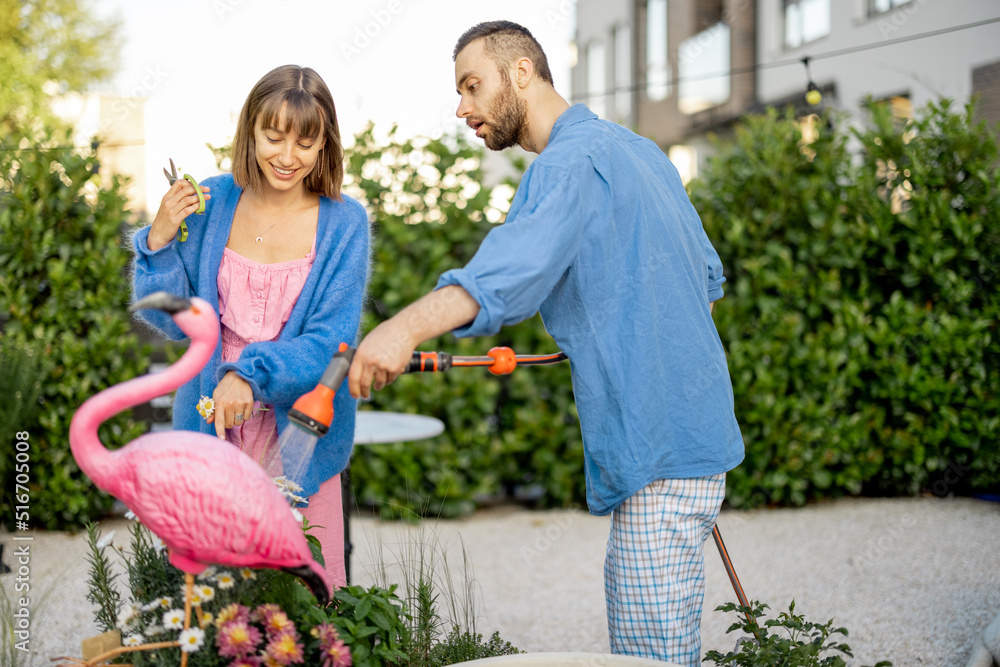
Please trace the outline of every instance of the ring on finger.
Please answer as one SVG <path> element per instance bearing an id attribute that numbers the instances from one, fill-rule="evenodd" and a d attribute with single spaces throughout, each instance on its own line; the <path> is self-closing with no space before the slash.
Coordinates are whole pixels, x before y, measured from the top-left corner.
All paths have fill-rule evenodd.
<path id="1" fill-rule="evenodd" d="M 237 421 L 243 421 L 244 419 L 242 412 L 234 415 L 234 419 Z"/>

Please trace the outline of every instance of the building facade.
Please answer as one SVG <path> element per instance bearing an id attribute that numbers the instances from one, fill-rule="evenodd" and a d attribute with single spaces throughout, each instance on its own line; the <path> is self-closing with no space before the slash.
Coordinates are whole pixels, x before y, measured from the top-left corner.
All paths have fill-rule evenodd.
<path id="1" fill-rule="evenodd" d="M 690 178 L 710 148 L 708 134 L 725 132 L 740 116 L 772 106 L 795 105 L 803 115 L 829 106 L 859 117 L 865 99 L 891 100 L 898 115 L 908 115 L 934 98 L 949 97 L 963 104 L 977 94 L 981 118 L 1000 122 L 1000 3 L 995 0 L 615 0 L 580 0 L 577 5 L 575 41 L 578 57 L 572 72 L 573 101 L 585 102 L 602 117 L 619 122 L 656 141 L 669 154 L 684 178 Z M 822 101 L 814 107 L 804 97 L 811 82 L 822 94 Z"/>

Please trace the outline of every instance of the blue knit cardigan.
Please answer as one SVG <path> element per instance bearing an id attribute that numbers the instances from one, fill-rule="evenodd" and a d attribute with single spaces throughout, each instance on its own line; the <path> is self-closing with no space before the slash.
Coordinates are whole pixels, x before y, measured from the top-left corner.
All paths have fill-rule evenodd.
<path id="1" fill-rule="evenodd" d="M 232 369 L 250 384 L 255 399 L 274 406 L 279 435 L 289 425 L 288 412 L 295 400 L 315 387 L 341 341 L 356 345 L 369 268 L 369 223 L 363 206 L 345 195 L 342 202 L 321 196 L 316 241 L 316 257 L 303 289 L 277 341 L 249 343 L 235 363 L 221 363 L 221 341 L 202 373 L 179 389 L 173 407 L 173 428 L 215 434 L 215 427 L 206 423 L 195 409 L 201 395 L 211 396 L 220 379 Z M 134 299 L 162 290 L 185 297 L 194 295 L 205 299 L 219 312 L 217 278 L 241 192 L 229 173 L 203 181 L 212 191 L 204 213 L 188 217 L 189 238 L 182 243 L 175 239 L 155 252 L 148 248 L 149 226 L 134 234 Z M 316 492 L 320 484 L 343 470 L 349 461 L 354 438 L 356 402 L 349 394 L 346 381 L 337 391 L 334 401 L 334 420 L 329 433 L 317 442 L 314 458 L 301 481 L 306 498 Z M 138 316 L 175 341 L 186 337 L 165 312 L 143 309 Z"/>

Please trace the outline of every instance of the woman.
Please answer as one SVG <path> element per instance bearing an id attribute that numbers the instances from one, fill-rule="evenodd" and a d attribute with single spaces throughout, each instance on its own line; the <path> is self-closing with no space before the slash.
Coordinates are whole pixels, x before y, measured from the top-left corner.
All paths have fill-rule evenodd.
<path id="1" fill-rule="evenodd" d="M 363 206 L 341 193 L 344 157 L 333 98 L 325 83 L 313 69 L 289 65 L 273 69 L 253 87 L 241 111 L 234 140 L 232 173 L 207 179 L 201 186 L 207 203 L 203 215 L 193 215 L 199 202 L 193 184 L 178 179 L 164 196 L 152 224 L 135 233 L 135 298 L 162 290 L 181 295 L 198 295 L 216 306 L 221 322 L 221 345 L 200 375 L 178 390 L 173 409 L 173 428 L 213 432 L 239 446 L 273 475 L 281 474 L 282 461 L 275 456 L 278 436 L 288 425 L 288 410 L 298 397 L 314 388 L 339 343 L 356 341 L 369 263 L 369 226 Z M 321 542 L 331 585 L 345 585 L 343 522 L 339 473 L 346 467 L 352 448 L 356 405 L 344 385 L 334 397 L 335 419 L 328 434 L 318 441 L 311 464 L 299 480 L 309 504 L 302 510 Z M 143 311 L 142 316 L 172 339 L 184 337 L 166 314 Z M 201 395 L 214 398 L 214 415 L 204 421 L 196 410 Z M 186 217 L 189 236 L 183 243 L 176 233 Z"/>

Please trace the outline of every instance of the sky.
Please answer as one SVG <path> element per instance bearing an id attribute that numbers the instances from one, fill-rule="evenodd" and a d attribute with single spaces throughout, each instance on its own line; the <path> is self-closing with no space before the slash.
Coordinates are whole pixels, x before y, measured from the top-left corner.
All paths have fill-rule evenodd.
<path id="1" fill-rule="evenodd" d="M 127 0 L 91 0 L 96 16 L 121 16 L 124 41 L 118 75 L 97 91 L 115 95 L 145 97 L 147 202 L 154 209 L 168 186 L 161 172 L 169 157 L 199 180 L 217 173 L 213 156 L 204 144 L 220 145 L 231 141 L 240 108 L 253 85 L 273 67 L 290 63 L 314 68 L 324 79 L 334 95 L 341 131 L 346 142 L 370 120 L 384 131 L 397 122 L 403 136 L 435 136 L 463 126 L 454 114 L 458 102 L 451 56 L 454 43 L 465 30 L 483 20 L 508 19 L 528 27 L 546 50 L 558 91 L 568 98 L 575 0 L 506 0 L 488 3 L 449 0 L 177 0 L 167 3 Z"/>

